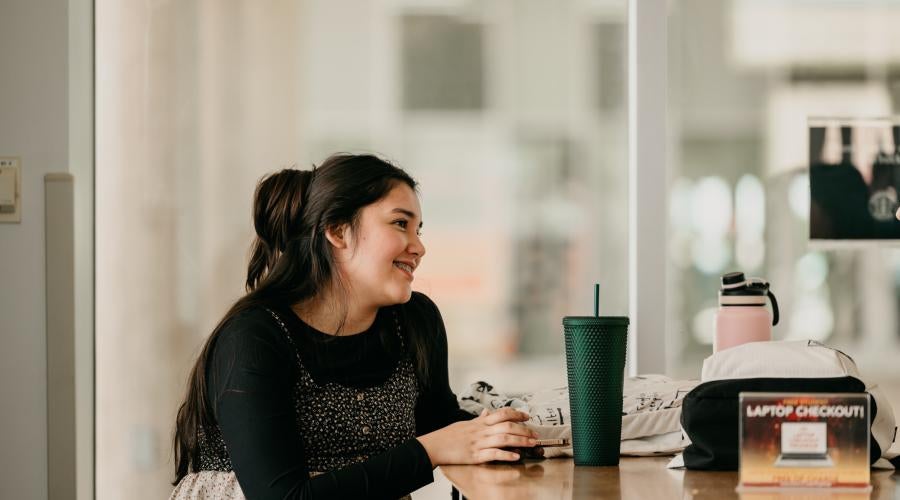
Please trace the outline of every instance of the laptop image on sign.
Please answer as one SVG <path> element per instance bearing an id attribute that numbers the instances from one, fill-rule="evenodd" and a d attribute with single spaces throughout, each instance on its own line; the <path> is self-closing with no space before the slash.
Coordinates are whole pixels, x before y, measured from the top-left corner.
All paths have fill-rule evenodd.
<path id="1" fill-rule="evenodd" d="M 775 467 L 831 467 L 833 463 L 827 452 L 827 422 L 781 422 L 781 453 L 775 463 Z"/>

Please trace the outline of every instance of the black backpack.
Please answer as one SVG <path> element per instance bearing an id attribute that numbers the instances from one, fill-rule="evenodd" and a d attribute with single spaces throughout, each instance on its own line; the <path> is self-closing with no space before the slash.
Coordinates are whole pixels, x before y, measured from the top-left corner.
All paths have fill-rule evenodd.
<path id="1" fill-rule="evenodd" d="M 683 451 L 683 460 L 685 468 L 695 470 L 737 470 L 739 459 L 739 393 L 744 392 L 834 393 L 866 393 L 866 387 L 864 381 L 851 376 L 830 378 L 761 378 L 714 380 L 700 384 L 684 397 L 680 424 L 692 443 Z M 882 457 L 882 450 L 875 437 L 870 435 L 870 464 Z M 874 398 L 870 397 L 871 409 L 869 416 L 871 425 L 878 411 Z"/>

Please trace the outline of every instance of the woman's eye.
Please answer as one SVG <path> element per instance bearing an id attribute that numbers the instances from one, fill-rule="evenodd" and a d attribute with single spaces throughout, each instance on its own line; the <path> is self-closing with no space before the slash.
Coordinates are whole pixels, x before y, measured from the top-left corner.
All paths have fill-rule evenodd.
<path id="1" fill-rule="evenodd" d="M 401 219 L 393 221 L 393 225 L 394 224 L 406 231 L 407 229 L 410 221 Z M 422 235 L 422 230 L 420 226 L 416 231 L 417 236 L 421 237 Z"/>

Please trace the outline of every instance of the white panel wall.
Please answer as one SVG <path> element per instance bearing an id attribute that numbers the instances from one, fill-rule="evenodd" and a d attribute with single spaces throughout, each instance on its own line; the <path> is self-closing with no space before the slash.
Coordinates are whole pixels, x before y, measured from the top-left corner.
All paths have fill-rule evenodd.
<path id="1" fill-rule="evenodd" d="M 0 7 L 0 154 L 20 157 L 22 161 L 22 216 L 20 224 L 0 224 L 0 373 L 0 499 L 47 499 L 46 340 L 45 327 L 44 220 L 43 178 L 45 173 L 68 170 L 68 4 L 66 0 L 4 0 Z"/>

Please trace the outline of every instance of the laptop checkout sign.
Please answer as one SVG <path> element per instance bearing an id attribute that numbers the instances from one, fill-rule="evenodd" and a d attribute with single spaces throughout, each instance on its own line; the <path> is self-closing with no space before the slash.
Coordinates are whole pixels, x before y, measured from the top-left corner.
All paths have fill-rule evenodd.
<path id="1" fill-rule="evenodd" d="M 833 488 L 863 491 L 870 489 L 869 445 L 870 441 L 869 416 L 869 398 L 867 394 L 839 394 L 831 393 L 809 394 L 767 393 L 740 393 L 740 475 L 739 491 L 776 488 Z"/>

